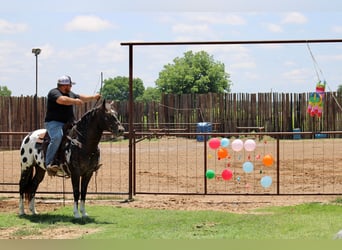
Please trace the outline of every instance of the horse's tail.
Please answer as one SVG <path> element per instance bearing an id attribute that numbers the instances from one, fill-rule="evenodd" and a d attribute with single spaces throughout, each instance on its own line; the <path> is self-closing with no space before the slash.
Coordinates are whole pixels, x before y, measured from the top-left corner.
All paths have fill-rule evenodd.
<path id="1" fill-rule="evenodd" d="M 27 202 L 31 201 L 32 197 L 33 185 L 33 166 L 22 169 L 21 174 L 19 185 L 19 190 L 20 196 L 26 200 Z"/>

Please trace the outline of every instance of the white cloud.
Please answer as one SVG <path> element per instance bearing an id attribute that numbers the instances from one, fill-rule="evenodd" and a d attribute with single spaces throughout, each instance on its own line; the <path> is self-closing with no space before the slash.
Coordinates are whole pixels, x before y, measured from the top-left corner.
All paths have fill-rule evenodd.
<path id="1" fill-rule="evenodd" d="M 256 63 L 251 61 L 247 61 L 243 62 L 233 63 L 230 65 L 229 64 L 230 68 L 231 68 L 235 70 L 238 69 L 252 69 L 256 68 Z"/>
<path id="2" fill-rule="evenodd" d="M 274 24 L 270 23 L 266 25 L 267 29 L 272 32 L 274 33 L 278 33 L 283 32 L 283 30 L 281 26 L 276 24 Z"/>
<path id="3" fill-rule="evenodd" d="M 333 26 L 332 29 L 333 32 L 338 33 L 342 33 L 342 26 Z"/>
<path id="4" fill-rule="evenodd" d="M 297 24 L 302 24 L 307 23 L 308 20 L 307 19 L 304 15 L 298 12 L 290 12 L 283 18 L 282 23 Z"/>
<path id="5" fill-rule="evenodd" d="M 342 55 L 341 53 L 338 53 L 330 55 L 325 55 L 317 56 L 317 60 L 319 61 L 330 62 L 342 61 Z"/>
<path id="6" fill-rule="evenodd" d="M 80 15 L 82 16 L 77 16 L 64 26 L 67 31 L 82 31 L 95 32 L 107 29 L 113 28 L 115 26 L 114 25 L 107 21 L 96 16 L 90 15 Z"/>
<path id="7" fill-rule="evenodd" d="M 208 32 L 209 30 L 208 26 L 206 25 L 191 25 L 181 24 L 177 24 L 172 26 L 172 31 L 176 33 L 184 33 L 188 34 L 189 33 Z"/>
<path id="8" fill-rule="evenodd" d="M 312 76 L 312 71 L 309 70 L 304 68 L 297 68 L 299 69 L 294 69 L 283 73 L 282 76 L 286 79 L 291 80 L 289 81 L 300 82 L 305 81 L 310 78 L 311 74 Z"/>
<path id="9" fill-rule="evenodd" d="M 99 48 L 98 55 L 100 63 L 117 62 L 121 62 L 127 59 L 128 58 L 127 47 L 125 46 L 126 47 L 121 46 L 119 41 L 110 41 L 112 42 L 108 42 L 105 46 L 100 49 Z"/>
<path id="10" fill-rule="evenodd" d="M 236 14 L 229 14 L 211 13 L 198 13 L 200 14 L 196 14 L 193 18 L 193 20 L 210 24 L 217 24 L 236 25 L 242 25 L 246 24 L 246 20 L 240 16 Z"/>
<path id="11" fill-rule="evenodd" d="M 16 33 L 23 32 L 27 30 L 28 30 L 28 25 L 23 23 L 12 23 L 7 21 L 3 19 L 0 19 L 0 33 L 8 33 L 6 34 L 12 33 Z"/>

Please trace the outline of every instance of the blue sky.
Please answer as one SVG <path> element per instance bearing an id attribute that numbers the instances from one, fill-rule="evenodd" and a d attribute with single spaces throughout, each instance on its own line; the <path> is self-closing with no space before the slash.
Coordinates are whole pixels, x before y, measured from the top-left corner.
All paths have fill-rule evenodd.
<path id="1" fill-rule="evenodd" d="M 39 0 L 24 1 L 14 0 L 10 1 L 0 0 L 0 86 L 7 86 L 14 96 L 35 95 L 35 57 L 31 52 L 32 48 L 39 47 L 43 51 L 38 57 L 38 96 L 45 96 L 50 89 L 56 86 L 57 77 L 64 74 L 70 75 L 77 84 L 73 89 L 77 93 L 92 94 L 100 90 L 101 71 L 104 77 L 128 76 L 128 47 L 119 45 L 121 42 L 140 41 L 150 42 L 187 41 L 223 41 L 247 40 L 338 39 L 342 38 L 342 0 L 322 1 L 276 1 L 262 1 L 242 0 L 238 1 L 222 0 L 201 1 L 187 0 L 160 1 L 144 0 L 117 1 L 61 0 L 55 2 Z M 314 63 L 306 44 L 297 44 L 196 46 L 134 47 L 134 76 L 142 79 L 145 87 L 153 85 L 164 65 L 172 62 L 174 58 L 183 56 L 184 52 L 205 50 L 217 60 L 224 63 L 233 83 L 231 92 L 313 92 L 318 79 L 316 69 L 323 72 L 318 76 L 322 80 L 326 80 L 329 88 L 334 91 L 342 82 L 342 43 L 311 44 L 310 47 L 319 68 L 314 68 Z"/>

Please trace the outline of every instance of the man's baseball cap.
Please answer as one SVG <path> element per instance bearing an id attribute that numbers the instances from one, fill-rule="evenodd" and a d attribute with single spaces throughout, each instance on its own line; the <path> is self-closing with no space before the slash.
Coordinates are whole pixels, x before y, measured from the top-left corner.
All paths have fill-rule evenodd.
<path id="1" fill-rule="evenodd" d="M 64 75 L 58 78 L 58 84 L 61 85 L 74 85 L 77 83 L 73 82 L 72 83 L 71 77 L 66 75 Z"/>

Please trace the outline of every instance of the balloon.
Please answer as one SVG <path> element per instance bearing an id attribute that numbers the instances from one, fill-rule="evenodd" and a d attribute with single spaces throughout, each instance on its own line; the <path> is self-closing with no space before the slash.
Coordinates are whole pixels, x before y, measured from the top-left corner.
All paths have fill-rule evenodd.
<path id="1" fill-rule="evenodd" d="M 215 177 L 215 172 L 213 170 L 209 169 L 206 171 L 206 177 L 209 179 L 211 179 Z"/>
<path id="2" fill-rule="evenodd" d="M 209 146 L 210 148 L 215 150 L 216 149 L 219 147 L 221 143 L 219 139 L 217 138 L 211 138 L 209 141 Z"/>
<path id="3" fill-rule="evenodd" d="M 264 165 L 268 167 L 272 165 L 273 163 L 273 157 L 270 155 L 268 154 L 264 156 L 262 161 Z"/>
<path id="4" fill-rule="evenodd" d="M 232 143 L 232 149 L 237 152 L 241 150 L 242 150 L 243 146 L 243 144 L 242 140 L 238 139 L 235 139 Z"/>
<path id="5" fill-rule="evenodd" d="M 233 174 L 231 170 L 229 169 L 224 169 L 221 174 L 222 178 L 225 180 L 230 180 L 232 178 Z"/>
<path id="6" fill-rule="evenodd" d="M 224 147 L 228 147 L 230 143 L 230 140 L 226 138 L 222 138 L 221 141 L 221 146 Z"/>
<path id="7" fill-rule="evenodd" d="M 222 159 L 227 157 L 228 155 L 228 150 L 225 148 L 221 148 L 217 151 L 218 159 Z"/>
<path id="8" fill-rule="evenodd" d="M 244 163 L 243 166 L 243 171 L 247 173 L 251 173 L 253 171 L 254 167 L 252 162 L 248 162 L 248 161 Z"/>
<path id="9" fill-rule="evenodd" d="M 255 147 L 256 149 L 256 144 L 254 140 L 250 139 L 249 139 L 245 141 L 244 146 L 245 150 L 248 151 L 254 151 Z"/>
<path id="10" fill-rule="evenodd" d="M 271 186 L 272 182 L 272 178 L 269 176 L 266 176 L 262 177 L 260 182 L 261 182 L 262 187 L 267 188 Z"/>

